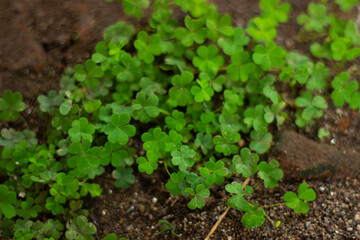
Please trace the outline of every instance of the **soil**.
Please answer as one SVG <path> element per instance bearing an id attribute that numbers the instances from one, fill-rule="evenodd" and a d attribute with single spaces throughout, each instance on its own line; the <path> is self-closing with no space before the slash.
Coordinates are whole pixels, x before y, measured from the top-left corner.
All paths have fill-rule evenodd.
<path id="1" fill-rule="evenodd" d="M 89 57 L 96 43 L 101 40 L 103 28 L 121 19 L 129 20 L 140 29 L 147 19 L 135 20 L 125 16 L 119 3 L 107 3 L 101 0 L 60 1 L 54 0 L 1 0 L 0 7 L 0 93 L 7 89 L 22 92 L 27 107 L 23 115 L 28 121 L 31 129 L 35 131 L 40 139 L 44 137 L 44 120 L 38 118 L 37 96 L 58 88 L 60 77 L 65 68 L 83 62 Z M 211 197 L 204 209 L 192 211 L 186 207 L 188 199 L 172 197 L 165 188 L 166 177 L 161 171 L 150 177 L 136 172 L 136 182 L 131 188 L 125 191 L 114 187 L 111 183 L 112 179 L 109 172 L 94 181 L 101 184 L 103 191 L 101 197 L 86 200 L 85 207 L 91 210 L 90 218 L 98 228 L 96 239 L 100 239 L 108 233 L 112 232 L 130 239 L 179 239 L 168 232 L 159 234 L 158 220 L 165 219 L 174 224 L 176 233 L 181 235 L 180 239 L 204 239 L 221 214 L 225 211 L 227 198 L 223 185 L 211 189 Z M 253 198 L 260 204 L 269 204 L 282 201 L 281 197 L 288 190 L 297 191 L 298 184 L 305 180 L 317 192 L 317 198 L 306 215 L 297 215 L 285 206 L 273 208 L 267 212 L 271 218 L 282 222 L 279 228 L 274 229 L 268 220 L 261 228 L 247 230 L 241 222 L 241 213 L 231 209 L 211 238 L 212 239 L 360 239 L 360 173 L 350 177 L 339 179 L 326 178 L 321 180 L 301 179 L 291 179 L 281 182 L 278 188 L 270 191 L 258 185 Z M 331 130 L 331 136 L 322 140 L 322 143 L 331 143 L 335 146 L 360 151 L 360 115 L 345 107 L 338 110 L 331 106 L 326 110 L 323 118 L 316 122 L 315 126 L 299 130 L 289 123 L 285 128 L 295 129 L 308 138 L 318 141 L 316 134 L 319 126 Z M 292 10 L 289 23 L 279 25 L 277 42 L 288 49 L 294 49 L 302 53 L 309 53 L 309 44 L 297 41 L 297 34 L 301 28 L 296 24 L 296 15 L 305 11 L 309 1 L 291 0 Z M 221 12 L 231 14 L 236 25 L 245 26 L 247 20 L 259 14 L 258 1 L 238 0 L 214 0 Z M 10 123 L 0 122 L 0 128 L 7 127 L 23 128 L 23 122 Z M 357 12 L 355 9 L 349 16 L 356 16 Z"/>

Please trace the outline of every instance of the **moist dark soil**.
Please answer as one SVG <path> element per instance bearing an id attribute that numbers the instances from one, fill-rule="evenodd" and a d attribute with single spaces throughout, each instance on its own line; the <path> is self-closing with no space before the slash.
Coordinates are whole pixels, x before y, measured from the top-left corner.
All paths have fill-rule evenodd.
<path id="1" fill-rule="evenodd" d="M 96 43 L 102 39 L 102 32 L 105 27 L 124 18 L 140 29 L 145 26 L 146 17 L 138 21 L 125 16 L 119 3 L 107 3 L 101 0 L 60 1 L 56 0 L 0 0 L 0 94 L 7 89 L 22 92 L 27 110 L 22 114 L 41 140 L 45 139 L 44 132 L 46 121 L 38 117 L 38 109 L 37 96 L 58 88 L 60 78 L 65 68 L 85 61 L 91 54 Z M 226 208 L 227 195 L 224 190 L 225 183 L 212 189 L 210 199 L 202 210 L 191 211 L 186 206 L 188 199 L 184 198 L 172 197 L 164 185 L 167 179 L 164 172 L 159 171 L 150 177 L 136 171 L 136 182 L 127 191 L 115 188 L 109 172 L 94 181 L 101 184 L 104 193 L 99 197 L 85 200 L 85 207 L 90 209 L 90 218 L 97 228 L 96 239 L 101 239 L 108 233 L 112 232 L 130 239 L 204 239 L 217 220 Z M 310 211 L 305 215 L 296 214 L 286 207 L 282 206 L 270 209 L 268 213 L 273 220 L 282 222 L 279 228 L 274 229 L 268 220 L 261 228 L 247 230 L 241 222 L 242 213 L 231 209 L 210 239 L 360 239 L 360 173 L 352 176 L 340 179 L 327 178 L 319 180 L 305 179 L 291 179 L 281 182 L 278 188 L 269 191 L 259 184 L 252 199 L 259 204 L 269 204 L 282 201 L 283 194 L 287 191 L 296 191 L 299 184 L 306 180 L 310 187 L 314 188 L 318 198 L 311 205 Z M 299 130 L 292 124 L 287 124 L 284 128 L 296 130 L 308 138 L 319 141 L 316 136 L 318 127 L 324 127 L 331 131 L 331 136 L 320 141 L 339 147 L 360 151 L 360 114 L 345 107 L 338 109 L 330 105 L 323 117 L 314 126 Z M 309 1 L 291 0 L 292 10 L 289 23 L 279 25 L 277 42 L 286 48 L 309 54 L 309 43 L 299 41 L 298 33 L 301 29 L 296 23 L 296 15 L 305 11 Z M 259 14 L 258 1 L 238 0 L 213 0 L 218 6 L 221 12 L 231 14 L 236 25 L 244 26 L 249 19 Z M 160 227 L 157 222 L 162 219 L 169 220 L 175 227 L 175 232 L 181 236 L 176 238 L 170 232 L 159 233 Z M 13 123 L 0 122 L 0 128 L 13 127 L 20 130 L 25 127 L 21 121 Z M 355 18 L 358 14 L 356 9 L 348 15 Z"/>

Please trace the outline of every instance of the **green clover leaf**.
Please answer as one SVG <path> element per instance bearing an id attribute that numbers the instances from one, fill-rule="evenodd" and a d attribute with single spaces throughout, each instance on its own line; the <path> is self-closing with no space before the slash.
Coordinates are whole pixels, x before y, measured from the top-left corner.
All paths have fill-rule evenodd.
<path id="1" fill-rule="evenodd" d="M 290 11 L 291 7 L 289 3 L 284 3 L 279 5 L 279 1 L 281 0 L 261 0 L 259 4 L 260 9 L 263 11 L 265 16 L 269 18 L 274 18 L 278 21 L 284 23 L 288 21 L 288 14 Z"/>
<path id="2" fill-rule="evenodd" d="M 166 183 L 165 187 L 170 190 L 171 194 L 172 194 L 175 196 L 179 195 L 181 193 L 185 193 L 184 197 L 186 195 L 188 195 L 184 192 L 188 185 L 185 179 L 185 175 L 184 172 L 180 171 L 179 172 L 175 172 L 170 175 L 170 179 L 168 183 Z"/>
<path id="3" fill-rule="evenodd" d="M 353 94 L 357 91 L 358 87 L 358 83 L 355 81 L 351 81 L 348 83 L 350 76 L 347 72 L 341 72 L 340 74 L 336 76 L 332 82 L 332 86 L 334 90 L 331 94 L 331 98 L 333 99 L 334 103 L 337 107 L 342 107 L 345 101 L 349 103 L 351 102 L 351 98 Z"/>
<path id="4" fill-rule="evenodd" d="M 130 186 L 129 185 L 134 183 L 135 182 L 135 178 L 133 174 L 133 169 L 131 168 L 121 167 L 121 166 L 117 168 L 112 172 L 112 176 L 116 179 L 115 184 L 116 187 L 120 187 L 122 189 L 126 189 Z"/>
<path id="5" fill-rule="evenodd" d="M 134 136 L 136 132 L 136 128 L 132 125 L 129 125 L 130 120 L 131 118 L 129 114 L 127 113 L 123 113 L 119 114 L 116 114 L 112 115 L 111 119 L 111 123 L 105 126 L 105 134 L 109 135 L 108 136 L 108 139 L 110 143 L 118 143 L 123 145 L 127 143 L 130 137 Z"/>
<path id="6" fill-rule="evenodd" d="M 71 168 L 75 168 L 75 170 L 79 173 L 80 177 L 91 174 L 91 171 L 96 168 L 100 165 L 100 158 L 102 154 L 102 150 L 98 147 L 94 147 L 90 148 L 92 144 L 88 141 L 84 141 L 84 143 L 74 143 L 70 144 L 69 149 L 69 153 L 73 154 L 67 161 L 68 166 Z"/>
<path id="7" fill-rule="evenodd" d="M 167 116 L 165 119 L 165 121 L 169 129 L 174 129 L 179 132 L 181 132 L 183 128 L 184 128 L 186 124 L 186 120 L 184 118 L 184 113 L 177 110 L 175 110 L 172 112 L 172 116 Z"/>
<path id="8" fill-rule="evenodd" d="M 236 143 L 240 140 L 240 134 L 236 132 L 233 132 L 228 130 L 224 130 L 223 132 L 222 130 L 222 136 L 218 135 L 213 138 L 213 143 L 216 144 L 215 149 L 217 152 L 222 153 L 226 156 L 237 153 L 239 149 L 240 148 L 236 145 L 233 144 Z"/>
<path id="9" fill-rule="evenodd" d="M 340 7 L 342 11 L 347 12 L 352 8 L 358 4 L 358 0 L 335 0 L 335 1 Z"/>
<path id="10" fill-rule="evenodd" d="M 197 50 L 196 52 L 198 56 L 195 56 L 192 61 L 193 65 L 197 67 L 203 72 L 207 72 L 211 74 L 215 74 L 218 72 L 218 68 L 224 64 L 224 58 L 220 55 L 218 55 L 218 48 L 214 45 L 210 45 L 208 46 L 200 46 Z"/>
<path id="11" fill-rule="evenodd" d="M 255 17 L 252 21 L 252 23 L 248 29 L 248 34 L 252 37 L 258 42 L 267 42 L 271 41 L 275 38 L 277 34 L 276 30 L 277 22 L 275 19 L 266 17 L 260 18 L 262 17 Z"/>
<path id="12" fill-rule="evenodd" d="M 194 190 L 192 188 L 188 188 L 184 191 L 187 192 L 188 192 L 193 196 L 195 196 L 188 204 L 187 206 L 191 209 L 193 210 L 197 208 L 201 209 L 202 208 L 205 206 L 205 201 L 201 198 L 208 198 L 210 195 L 210 191 L 202 184 L 198 184 L 200 185 L 197 185 L 195 193 Z"/>
<path id="13" fill-rule="evenodd" d="M 67 230 L 65 233 L 66 238 L 69 239 L 79 240 L 84 239 L 95 239 L 91 236 L 96 233 L 96 228 L 94 224 L 93 223 L 89 223 L 86 217 L 81 215 L 82 216 L 77 216 L 76 219 L 70 220 L 66 225 Z"/>
<path id="14" fill-rule="evenodd" d="M 232 20 L 230 15 L 226 14 L 222 16 L 218 13 L 217 12 L 213 12 L 213 13 L 206 16 L 206 26 L 209 31 L 208 34 L 209 39 L 213 40 L 213 41 L 217 42 L 218 39 L 220 34 L 226 36 L 230 36 L 234 35 L 234 28 L 230 25 L 232 25 Z"/>
<path id="15" fill-rule="evenodd" d="M 315 65 L 312 72 L 313 72 L 311 78 L 308 80 L 306 84 L 306 88 L 309 90 L 321 90 L 326 88 L 327 84 L 327 80 L 330 76 L 330 72 L 322 62 L 319 62 L 315 64 Z"/>
<path id="16" fill-rule="evenodd" d="M 244 113 L 244 123 L 249 127 L 253 127 L 255 131 L 257 131 L 262 127 L 267 125 L 265 121 L 263 116 L 264 114 L 264 106 L 260 104 L 253 108 L 247 108 Z"/>
<path id="17" fill-rule="evenodd" d="M 142 91 L 138 93 L 137 92 L 136 99 L 132 101 L 132 108 L 133 110 L 132 115 L 134 119 L 139 120 L 144 123 L 148 122 L 153 118 L 157 117 L 159 115 L 160 111 L 158 107 L 159 100 L 157 96 L 153 94 L 146 98 L 146 93 Z"/>
<path id="18" fill-rule="evenodd" d="M 0 99 L 0 119 L 6 121 L 14 121 L 20 118 L 21 117 L 19 113 L 25 110 L 25 105 L 22 101 L 23 97 L 21 93 L 17 92 L 13 93 L 9 90 L 7 90 L 2 93 L 2 97 Z"/>
<path id="19" fill-rule="evenodd" d="M 166 147 L 166 143 L 168 139 L 168 137 L 166 133 L 162 131 L 160 127 L 156 127 L 156 128 L 149 132 L 145 132 L 141 137 L 142 141 L 144 142 L 143 147 L 146 151 L 152 150 L 157 153 L 162 152 L 164 152 Z"/>
<path id="20" fill-rule="evenodd" d="M 149 40 L 149 38 L 147 32 L 143 31 L 142 31 L 138 33 L 137 38 L 134 43 L 135 48 L 138 50 L 138 58 L 142 60 L 144 60 L 144 62 L 148 64 L 152 63 L 155 59 L 154 55 L 155 56 L 157 56 L 162 53 L 161 40 L 159 35 L 157 34 L 152 35 Z"/>
<path id="21" fill-rule="evenodd" d="M 40 110 L 44 112 L 47 112 L 52 115 L 56 107 L 60 106 L 60 105 L 63 101 L 63 97 L 59 96 L 54 90 L 50 90 L 48 94 L 48 96 L 41 95 L 38 97 L 38 101 L 40 104 Z"/>
<path id="22" fill-rule="evenodd" d="M 139 67 L 141 66 L 141 62 L 135 57 L 133 57 L 128 53 L 123 52 L 119 57 L 119 61 L 122 65 L 115 65 L 112 70 L 112 74 L 116 76 L 116 79 L 120 82 L 133 82 L 138 79 L 142 77 L 142 74 L 140 70 L 139 72 Z"/>
<path id="23" fill-rule="evenodd" d="M 175 0 L 174 3 L 179 6 L 180 6 L 182 11 L 184 12 L 188 12 L 189 11 L 193 17 L 198 18 L 202 17 L 206 12 L 207 14 L 208 6 L 206 0 Z"/>
<path id="24" fill-rule="evenodd" d="M 228 206 L 232 208 L 236 208 L 240 211 L 246 211 L 250 206 L 248 202 L 244 197 L 245 194 L 252 194 L 254 189 L 250 186 L 246 186 L 243 190 L 243 185 L 238 182 L 234 181 L 230 184 L 225 185 L 225 187 L 226 191 L 230 193 L 235 195 L 228 199 L 227 204 Z"/>
<path id="25" fill-rule="evenodd" d="M 249 229 L 262 226 L 265 221 L 265 212 L 263 208 L 258 208 L 257 204 L 253 206 L 251 206 L 247 209 L 247 213 L 242 216 L 241 222 L 244 223 L 246 228 Z"/>
<path id="26" fill-rule="evenodd" d="M 279 162 L 275 160 L 271 160 L 269 163 L 269 164 L 263 161 L 259 163 L 258 168 L 259 169 L 258 174 L 259 178 L 264 180 L 264 183 L 265 187 L 272 188 L 276 187 L 278 183 L 278 181 L 282 179 L 283 177 L 283 171 L 278 167 L 280 166 Z"/>
<path id="27" fill-rule="evenodd" d="M 242 51 L 242 52 L 235 54 L 231 55 L 231 64 L 229 65 L 228 66 L 226 70 L 232 80 L 237 81 L 241 79 L 241 81 L 246 82 L 251 74 L 255 71 L 255 65 L 251 60 L 250 56 L 248 52 Z"/>
<path id="28" fill-rule="evenodd" d="M 240 157 L 239 155 L 235 155 L 232 160 L 232 162 L 235 167 L 236 172 L 240 174 L 244 177 L 247 178 L 254 174 L 258 171 L 258 167 L 257 164 L 259 160 L 259 156 L 255 153 L 251 153 L 250 149 L 246 148 L 242 148 L 240 152 Z"/>
<path id="29" fill-rule="evenodd" d="M 310 122 L 313 118 L 316 119 L 321 117 L 323 113 L 323 109 L 327 108 L 327 104 L 325 99 L 321 96 L 318 95 L 313 98 L 310 92 L 304 92 L 303 94 L 295 99 L 295 104 L 300 107 L 304 107 L 306 108 L 302 111 L 301 116 L 305 121 Z"/>
<path id="30" fill-rule="evenodd" d="M 78 120 L 74 120 L 72 123 L 72 127 L 73 128 L 69 129 L 68 133 L 71 138 L 71 141 L 75 143 L 80 143 L 82 139 L 82 141 L 87 141 L 92 142 L 93 140 L 93 135 L 95 131 L 95 126 L 88 122 L 88 119 L 84 117 L 82 117 Z"/>
<path id="31" fill-rule="evenodd" d="M 206 162 L 204 167 L 200 169 L 200 173 L 201 177 L 206 178 L 205 182 L 207 186 L 212 186 L 214 183 L 219 184 L 223 183 L 225 179 L 224 178 L 225 174 L 224 167 L 224 162 L 220 160 L 215 162 L 215 160 L 214 158 L 210 158 L 210 160 Z"/>
<path id="32" fill-rule="evenodd" d="M 240 27 L 236 27 L 234 30 L 234 34 L 232 36 L 226 37 L 226 36 L 219 38 L 218 42 L 217 42 L 219 46 L 223 49 L 224 53 L 230 56 L 237 54 L 243 51 L 243 47 L 247 45 L 249 43 L 249 39 L 246 35 L 244 29 Z"/>
<path id="33" fill-rule="evenodd" d="M 18 132 L 11 128 L 9 129 L 3 128 L 1 129 L 0 146 L 4 146 L 6 148 L 11 148 L 22 141 L 22 140 L 26 140 L 29 146 L 34 146 L 38 144 L 38 141 L 36 137 L 36 133 L 32 131 L 28 130 L 24 130 L 23 132 Z"/>
<path id="34" fill-rule="evenodd" d="M 10 218 L 9 219 L 15 216 L 16 215 L 16 211 L 14 206 L 17 200 L 16 199 L 16 192 L 12 191 L 10 191 L 6 185 L 0 185 L 0 219 L 2 215 L 3 214 L 6 218 Z"/>
<path id="35" fill-rule="evenodd" d="M 194 102 L 193 97 L 189 89 L 189 86 L 192 81 L 194 77 L 192 73 L 187 71 L 185 71 L 180 74 L 182 75 L 176 75 L 172 78 L 171 82 L 173 86 L 169 91 L 169 95 L 171 102 L 172 100 L 172 105 L 178 106 L 185 106 Z"/>
<path id="36" fill-rule="evenodd" d="M 176 27 L 178 23 L 175 19 L 170 17 L 173 13 L 173 10 L 167 9 L 166 9 L 159 7 L 153 14 L 149 24 L 152 28 L 157 29 L 157 32 L 163 40 L 164 39 L 172 38 L 175 31 L 175 27 Z M 160 5 L 164 4 L 160 2 L 159 5 Z"/>
<path id="37" fill-rule="evenodd" d="M 75 66 L 74 71 L 75 69 L 75 74 L 74 76 L 77 81 L 82 82 L 92 77 L 93 78 L 100 78 L 104 76 L 104 72 L 100 66 L 97 66 L 96 62 L 90 59 L 85 62 L 85 69 L 83 65 L 79 64 Z"/>
<path id="38" fill-rule="evenodd" d="M 174 165 L 179 166 L 179 169 L 182 171 L 186 171 L 188 167 L 192 167 L 195 162 L 195 151 L 187 146 L 186 145 L 182 145 L 184 146 L 181 146 L 180 150 L 173 150 L 171 153 L 172 158 L 171 160 Z"/>
<path id="39" fill-rule="evenodd" d="M 143 157 L 138 157 L 136 161 L 138 164 L 139 165 L 138 168 L 140 172 L 145 172 L 149 175 L 153 173 L 153 171 L 157 169 L 158 168 L 158 164 L 157 162 L 158 158 L 158 154 L 151 150 L 148 150 L 146 154 L 147 159 Z"/>
<path id="40" fill-rule="evenodd" d="M 196 85 L 191 88 L 191 92 L 194 96 L 195 101 L 197 102 L 210 101 L 212 96 L 214 95 L 214 92 L 210 84 L 204 79 L 200 80 L 195 81 L 197 82 L 199 86 L 196 86 Z"/>
<path id="41" fill-rule="evenodd" d="M 180 27 L 176 29 L 175 33 L 175 37 L 179 40 L 181 40 L 181 42 L 184 46 L 188 47 L 192 46 L 195 41 L 198 44 L 202 44 L 205 40 L 207 36 L 207 30 L 204 26 L 205 22 L 203 18 L 197 19 L 192 19 L 191 17 L 187 16 L 185 18 L 185 24 L 186 28 Z"/>
<path id="42" fill-rule="evenodd" d="M 198 133 L 194 142 L 194 144 L 196 147 L 200 147 L 203 153 L 206 154 L 207 154 L 209 150 L 213 148 L 212 137 L 210 134 Z"/>
<path id="43" fill-rule="evenodd" d="M 268 132 L 266 127 L 262 127 L 257 131 L 252 131 L 250 134 L 250 136 L 252 140 L 250 143 L 250 149 L 258 153 L 258 154 L 262 154 L 266 152 L 270 147 L 272 142 L 272 137 L 271 133 Z"/>
<path id="44" fill-rule="evenodd" d="M 150 1 L 148 0 L 123 0 L 122 3 L 124 10 L 127 15 L 132 15 L 136 18 L 141 18 L 143 15 L 141 8 L 143 8 L 145 9 L 149 7 L 150 3 Z"/>
<path id="45" fill-rule="evenodd" d="M 115 144 L 108 142 L 106 142 L 104 146 L 104 150 L 105 150 L 101 157 L 101 164 L 103 165 L 107 165 L 111 162 L 112 166 L 117 167 L 123 167 L 130 166 L 133 164 L 134 160 L 132 154 L 131 156 L 132 150 L 133 149 L 125 149 L 119 144 Z"/>
<path id="46" fill-rule="evenodd" d="M 100 107 L 102 103 L 101 100 L 95 99 L 97 100 L 91 101 L 89 101 L 85 103 L 84 107 L 86 112 L 91 113 L 95 113 Z"/>
<path id="47" fill-rule="evenodd" d="M 108 43 L 112 42 L 118 45 L 119 43 L 123 42 L 124 45 L 128 44 L 130 40 L 131 40 L 135 33 L 134 27 L 130 24 L 128 22 L 120 21 L 115 24 L 109 26 L 104 29 L 104 32 L 103 37 L 106 43 Z"/>
<path id="48" fill-rule="evenodd" d="M 294 209 L 295 213 L 301 212 L 299 213 L 306 214 L 309 210 L 309 205 L 303 200 L 307 201 L 311 201 L 315 200 L 316 196 L 316 194 L 314 190 L 310 188 L 308 188 L 308 184 L 307 183 L 303 183 L 299 186 L 298 191 L 298 196 L 293 192 L 289 192 L 285 193 L 284 198 L 288 207 Z"/>
<path id="49" fill-rule="evenodd" d="M 303 25 L 305 30 L 308 31 L 322 32 L 324 29 L 329 23 L 329 18 L 327 14 L 327 9 L 325 5 L 321 4 L 310 3 L 308 6 L 308 15 L 306 14 L 300 14 L 297 18 L 297 23 L 301 25 Z"/>
<path id="50" fill-rule="evenodd" d="M 270 70 L 272 67 L 277 68 L 278 68 L 284 65 L 285 61 L 284 60 L 285 55 L 286 57 L 286 52 L 279 46 L 277 46 L 274 42 L 270 41 L 264 46 L 260 44 L 255 47 L 254 49 L 253 60 L 256 64 L 260 65 L 263 70 L 266 71 Z"/>

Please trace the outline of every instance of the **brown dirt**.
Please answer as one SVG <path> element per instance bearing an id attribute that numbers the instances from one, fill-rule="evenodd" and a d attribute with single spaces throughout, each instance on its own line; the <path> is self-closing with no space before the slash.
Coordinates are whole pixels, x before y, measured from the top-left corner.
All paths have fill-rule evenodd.
<path id="1" fill-rule="evenodd" d="M 66 66 L 72 66 L 83 61 L 89 57 L 96 43 L 101 40 L 103 28 L 120 19 L 126 19 L 119 4 L 96 0 L 63 1 L 49 0 L 1 0 L 0 5 L 0 93 L 7 89 L 23 93 L 27 109 L 23 116 L 29 121 L 30 127 L 41 136 L 44 123 L 38 116 L 36 97 L 58 87 L 60 77 Z M 181 234 L 181 239 L 203 239 L 226 207 L 227 198 L 223 185 L 212 188 L 211 197 L 205 209 L 192 211 L 186 207 L 187 199 L 171 197 L 169 193 L 164 187 L 166 179 L 161 171 L 150 177 L 136 173 L 136 182 L 129 190 L 125 191 L 116 188 L 110 183 L 111 179 L 110 172 L 95 180 L 102 185 L 103 193 L 101 197 L 89 200 L 85 204 L 91 211 L 91 219 L 98 227 L 97 240 L 110 232 L 133 239 L 163 239 L 177 239 L 168 233 L 155 235 L 159 230 L 158 220 L 166 219 L 175 225 L 176 233 Z M 319 198 L 312 205 L 308 214 L 304 216 L 295 214 L 285 207 L 278 207 L 269 211 L 269 215 L 275 220 L 281 220 L 283 224 L 277 229 L 273 229 L 270 223 L 266 222 L 263 227 L 247 231 L 240 222 L 241 213 L 231 209 L 211 239 L 359 239 L 360 229 L 360 188 L 360 177 L 358 173 L 355 177 L 338 180 L 326 179 L 319 181 L 310 181 L 309 186 L 315 188 Z M 322 141 L 329 143 L 332 138 L 337 146 L 360 150 L 360 136 L 358 132 L 360 125 L 359 114 L 351 112 L 348 108 L 337 109 L 330 107 L 323 118 L 316 123 L 316 127 L 309 127 L 299 132 L 312 139 L 316 139 L 316 129 L 321 126 L 331 130 L 332 135 Z M 290 49 L 295 49 L 303 53 L 308 53 L 308 43 L 297 43 L 296 36 L 300 28 L 296 23 L 296 16 L 305 10 L 309 1 L 291 0 L 292 9 L 290 21 L 279 26 L 279 34 L 278 43 Z M 232 16 L 235 24 L 244 26 L 247 20 L 259 13 L 258 1 L 238 0 L 215 0 L 221 11 Z M 299 182 L 293 181 L 283 182 L 273 192 L 259 186 L 254 197 L 259 203 L 268 204 L 282 200 L 281 196 L 288 190 L 296 191 Z M 9 124 L 0 121 L 0 127 L 24 127 L 21 122 Z M 139 28 L 146 20 L 133 21 Z"/>

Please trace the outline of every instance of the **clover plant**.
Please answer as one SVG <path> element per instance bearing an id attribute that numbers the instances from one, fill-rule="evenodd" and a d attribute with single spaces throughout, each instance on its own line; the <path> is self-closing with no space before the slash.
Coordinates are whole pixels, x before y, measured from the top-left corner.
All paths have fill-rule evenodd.
<path id="1" fill-rule="evenodd" d="M 0 138 L 0 173 L 3 180 L 0 186 L 0 229 L 2 236 L 17 239 L 93 239 L 97 228 L 88 219 L 89 211 L 83 208 L 83 197 L 99 197 L 103 191 L 94 178 L 109 170 L 114 179 L 113 184 L 123 189 L 130 188 L 135 181 L 135 174 L 164 174 L 169 177 L 164 186 L 174 196 L 182 195 L 187 201 L 190 209 L 203 209 L 216 184 L 222 186 L 229 195 L 227 205 L 244 213 L 241 220 L 246 228 L 261 227 L 267 218 L 275 228 L 281 223 L 275 222 L 266 214 L 266 208 L 285 204 L 297 213 L 306 214 L 309 210 L 309 202 L 315 200 L 317 194 L 305 183 L 300 184 L 298 194 L 290 192 L 285 193 L 283 202 L 260 206 L 251 197 L 257 185 L 251 183 L 256 180 L 267 188 L 275 188 L 284 175 L 277 160 L 267 161 L 262 155 L 272 147 L 275 130 L 286 121 L 294 121 L 300 129 L 321 118 L 330 98 L 339 108 L 347 102 L 352 109 L 360 109 L 360 95 L 356 79 L 357 67 L 341 68 L 353 64 L 354 59 L 360 55 L 360 36 L 354 20 L 343 19 L 332 13 L 328 3 L 310 3 L 307 12 L 299 15 L 297 21 L 304 28 L 298 33 L 321 38 L 310 46 L 314 59 L 289 50 L 276 42 L 277 26 L 287 21 L 292 6 L 279 0 L 259 0 L 261 14 L 249 20 L 247 26 L 234 26 L 229 15 L 220 13 L 214 5 L 202 0 L 154 0 L 147 27 L 136 30 L 131 24 L 120 22 L 105 28 L 103 41 L 98 43 L 92 56 L 82 64 L 67 69 L 60 81 L 60 89 L 38 97 L 40 113 L 50 119 L 45 138 L 37 140 L 33 131 L 2 128 Z M 23 112 L 25 108 L 20 92 L 3 91 L 0 101 L 0 120 L 8 121 L 24 120 Z M 150 0 L 122 0 L 124 12 L 139 18 L 143 16 L 142 9 L 149 8 Z M 357 0 L 335 0 L 342 10 L 347 11 L 357 4 Z M 170 223 L 162 222 L 162 231 L 170 231 L 175 235 L 174 227 Z M 183 19 L 175 18 L 173 10 L 177 7 L 183 11 Z M 109 234 L 104 239 L 108 240 L 117 239 L 116 234 Z M 288 97 L 279 90 L 289 88 L 291 93 Z M 319 129 L 319 138 L 326 136 L 326 131 Z"/>

